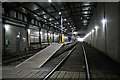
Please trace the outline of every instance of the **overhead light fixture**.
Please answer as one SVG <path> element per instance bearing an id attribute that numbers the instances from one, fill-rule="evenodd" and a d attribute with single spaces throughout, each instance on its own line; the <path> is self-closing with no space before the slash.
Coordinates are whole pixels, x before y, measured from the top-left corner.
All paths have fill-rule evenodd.
<path id="1" fill-rule="evenodd" d="M 40 34 L 42 35 L 43 32 L 41 30 Z"/>
<path id="2" fill-rule="evenodd" d="M 92 32 L 94 32 L 94 29 L 92 29 Z"/>
<path id="3" fill-rule="evenodd" d="M 61 15 L 61 12 L 59 12 L 59 15 Z"/>
<path id="4" fill-rule="evenodd" d="M 50 33 L 47 34 L 50 36 Z"/>
<path id="5" fill-rule="evenodd" d="M 66 28 L 65 31 L 67 30 Z"/>
<path id="6" fill-rule="evenodd" d="M 82 17 L 81 18 L 82 20 Z"/>
<path id="7" fill-rule="evenodd" d="M 87 17 L 88 20 L 90 17 Z"/>
<path id="8" fill-rule="evenodd" d="M 9 29 L 10 28 L 8 24 L 6 25 L 5 26 L 5 30 L 8 31 Z"/>
<path id="9" fill-rule="evenodd" d="M 82 24 L 86 26 L 87 24 L 86 23 Z"/>
<path id="10" fill-rule="evenodd" d="M 99 27 L 97 26 L 95 26 L 96 31 Z"/>
<path id="11" fill-rule="evenodd" d="M 50 18 L 49 20 L 51 21 L 53 19 Z"/>
<path id="12" fill-rule="evenodd" d="M 73 32 L 73 34 L 78 34 L 78 32 Z"/>
<path id="13" fill-rule="evenodd" d="M 106 23 L 107 21 L 108 20 L 104 19 L 103 18 L 102 23 Z"/>
<path id="14" fill-rule="evenodd" d="M 86 14 L 89 12 L 84 12 Z"/>
<path id="15" fill-rule="evenodd" d="M 53 0 L 49 0 L 47 1 L 51 3 L 52 1 Z"/>
<path id="16" fill-rule="evenodd" d="M 45 20 L 46 18 L 46 16 L 44 15 Z"/>
<path id="17" fill-rule="evenodd" d="M 26 30 L 29 32 L 27 33 L 30 33 L 30 29 Z"/>
<path id="18" fill-rule="evenodd" d="M 66 21 L 66 19 L 63 20 Z"/>
<path id="19" fill-rule="evenodd" d="M 87 23 L 87 20 L 84 20 L 83 23 Z"/>

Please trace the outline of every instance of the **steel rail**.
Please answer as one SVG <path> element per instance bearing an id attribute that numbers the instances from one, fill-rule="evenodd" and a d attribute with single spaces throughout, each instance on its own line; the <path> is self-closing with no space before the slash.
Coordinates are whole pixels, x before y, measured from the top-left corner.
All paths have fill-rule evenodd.
<path id="1" fill-rule="evenodd" d="M 86 70 L 87 80 L 91 80 L 90 71 L 87 58 L 86 52 L 84 46 L 82 44 L 82 47 L 84 55 L 85 62 Z"/>
<path id="2" fill-rule="evenodd" d="M 68 57 L 74 50 L 78 44 L 77 42 L 77 45 L 74 47 L 72 49 L 67 55 L 68 56 L 63 57 L 65 58 L 63 59 L 62 60 L 59 64 L 54 67 L 55 68 L 51 70 L 42 80 L 47 80 L 55 71 L 57 69 Z"/>

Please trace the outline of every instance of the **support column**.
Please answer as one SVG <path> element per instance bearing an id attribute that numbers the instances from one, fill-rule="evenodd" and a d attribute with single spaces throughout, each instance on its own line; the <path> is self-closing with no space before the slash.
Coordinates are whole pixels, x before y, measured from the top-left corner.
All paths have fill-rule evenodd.
<path id="1" fill-rule="evenodd" d="M 41 47 L 41 34 L 40 31 L 41 33 L 41 28 L 39 28 L 39 43 Z"/>
<path id="2" fill-rule="evenodd" d="M 49 31 L 47 29 L 47 40 L 49 46 L 49 37 L 48 33 Z"/>
<path id="3" fill-rule="evenodd" d="M 106 16 L 105 7 L 105 3 L 103 3 L 103 17 L 104 19 L 103 24 L 104 28 L 103 26 L 104 30 L 104 38 L 105 44 L 104 42 L 105 46 L 104 44 L 105 48 L 105 53 L 107 53 L 107 47 L 106 40 L 107 42 L 106 38 L 107 40 L 106 36 L 107 38 L 106 33 L 106 20 L 105 22 Z"/>
<path id="4" fill-rule="evenodd" d="M 2 36 L 1 40 L 2 38 L 1 42 L 2 40 L 2 55 L 6 55 L 5 48 L 5 20 L 3 19 L 2 29 L 1 30 L 3 31 L 0 31 L 2 33 L 1 38 Z"/>
<path id="5" fill-rule="evenodd" d="M 30 46 L 29 43 L 29 37 L 28 33 L 29 25 L 26 25 L 26 36 L 27 44 L 27 48 L 28 50 Z"/>
<path id="6" fill-rule="evenodd" d="M 54 31 L 53 33 L 53 43 L 54 41 Z"/>

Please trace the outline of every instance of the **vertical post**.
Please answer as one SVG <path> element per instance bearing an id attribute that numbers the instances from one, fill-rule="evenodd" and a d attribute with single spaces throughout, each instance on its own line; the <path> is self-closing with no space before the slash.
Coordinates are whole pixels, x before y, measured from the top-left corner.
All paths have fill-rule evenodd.
<path id="1" fill-rule="evenodd" d="M 54 41 L 54 31 L 53 33 L 53 43 Z"/>
<path id="2" fill-rule="evenodd" d="M 92 39 L 93 41 L 92 36 L 92 30 L 91 33 L 91 45 L 92 43 Z"/>
<path id="3" fill-rule="evenodd" d="M 2 54 L 3 54 L 2 49 L 3 49 L 2 46 L 3 45 L 2 42 L 3 42 L 2 38 L 3 40 L 2 36 L 3 38 L 2 33 L 2 27 L 3 29 L 2 24 L 2 20 L 0 20 L 0 27 L 1 25 L 0 30 L 0 66 L 2 66 Z M 1 13 L 0 17 L 2 18 L 2 2 L 0 2 L 0 15 Z M 0 74 L 2 74 L 2 67 L 0 69 L 1 69 Z M 0 79 L 2 79 L 2 75 L 0 75 Z"/>
<path id="4" fill-rule="evenodd" d="M 27 48 L 29 48 L 29 40 L 28 31 L 29 27 L 30 26 L 26 25 L 26 36 L 27 44 Z"/>
<path id="5" fill-rule="evenodd" d="M 63 27 L 63 23 L 62 14 L 61 17 L 61 30 Z M 63 31 L 60 32 L 63 33 Z"/>
<path id="6" fill-rule="evenodd" d="M 49 46 L 49 37 L 48 33 L 49 31 L 47 29 L 47 40 Z"/>
<path id="7" fill-rule="evenodd" d="M 3 18 L 2 22 L 3 20 L 2 27 L 2 55 L 6 55 L 5 48 L 5 20 Z"/>
<path id="8" fill-rule="evenodd" d="M 41 33 L 41 28 L 39 28 L 39 43 L 41 47 L 41 34 L 40 31 Z"/>
<path id="9" fill-rule="evenodd" d="M 26 25 L 27 37 L 27 47 L 29 50 L 30 46 L 30 31 L 28 31 L 31 20 L 30 14 L 28 12 L 27 17 L 27 23 L 29 24 Z"/>
<path id="10" fill-rule="evenodd" d="M 106 36 L 107 38 L 106 33 L 106 21 L 104 27 L 105 25 L 105 53 L 107 53 L 107 49 L 106 51 L 107 46 L 106 41 L 107 41 L 106 38 L 107 40 Z M 105 3 L 103 4 L 104 10 L 104 19 L 106 19 L 105 14 Z"/>

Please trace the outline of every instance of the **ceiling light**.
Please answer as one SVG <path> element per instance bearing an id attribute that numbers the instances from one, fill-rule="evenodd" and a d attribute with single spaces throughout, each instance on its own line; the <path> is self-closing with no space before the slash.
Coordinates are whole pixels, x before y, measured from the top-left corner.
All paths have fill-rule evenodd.
<path id="1" fill-rule="evenodd" d="M 5 25 L 5 30 L 8 31 L 10 27 L 8 26 L 10 25 Z"/>
<path id="2" fill-rule="evenodd" d="M 86 14 L 89 12 L 84 12 Z"/>
<path id="3" fill-rule="evenodd" d="M 84 20 L 83 23 L 87 23 L 87 20 Z"/>
<path id="4" fill-rule="evenodd" d="M 61 15 L 61 12 L 59 12 L 59 15 Z"/>
<path id="5" fill-rule="evenodd" d="M 87 17 L 88 20 L 90 17 Z"/>
<path id="6" fill-rule="evenodd" d="M 29 32 L 27 33 L 30 33 L 30 29 L 26 30 Z"/>
<path id="7" fill-rule="evenodd" d="M 42 35 L 43 33 L 41 30 L 40 34 Z"/>
<path id="8" fill-rule="evenodd" d="M 73 32 L 73 34 L 79 34 L 77 32 Z"/>
<path id="9" fill-rule="evenodd" d="M 104 19 L 103 18 L 102 23 L 106 23 L 107 21 L 108 20 Z"/>
<path id="10" fill-rule="evenodd" d="M 65 30 L 67 30 L 66 28 Z"/>
<path id="11" fill-rule="evenodd" d="M 45 14 L 44 17 L 45 18 L 46 18 Z"/>
<path id="12" fill-rule="evenodd" d="M 51 21 L 53 19 L 50 18 L 49 20 Z"/>
<path id="13" fill-rule="evenodd" d="M 66 21 L 66 19 L 63 20 Z"/>
<path id="14" fill-rule="evenodd" d="M 92 32 L 94 32 L 94 29 L 92 29 Z"/>
<path id="15" fill-rule="evenodd" d="M 53 0 L 49 0 L 47 1 L 51 3 L 52 1 Z"/>
<path id="16" fill-rule="evenodd" d="M 98 29 L 100 27 L 96 26 L 95 25 L 95 29 Z"/>
<path id="17" fill-rule="evenodd" d="M 85 22 L 83 25 L 87 25 Z"/>
<path id="18" fill-rule="evenodd" d="M 82 17 L 81 18 L 82 20 Z"/>

